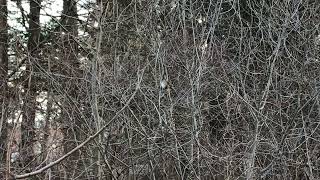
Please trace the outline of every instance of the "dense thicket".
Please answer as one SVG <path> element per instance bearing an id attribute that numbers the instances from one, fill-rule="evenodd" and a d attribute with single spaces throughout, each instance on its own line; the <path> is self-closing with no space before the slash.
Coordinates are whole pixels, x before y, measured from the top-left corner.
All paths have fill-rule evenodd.
<path id="1" fill-rule="evenodd" d="M 1 138 L 1 173 L 6 174 L 6 178 L 59 179 L 320 179 L 319 117 L 320 113 L 319 90 L 320 68 L 319 64 L 320 36 L 319 32 L 320 4 L 317 0 L 240 0 L 236 1 L 222 0 L 156 0 L 152 1 L 138 0 L 101 0 L 96 2 L 86 1 L 63 0 L 60 17 L 51 16 L 51 20 L 43 25 L 39 23 L 44 14 L 39 14 L 41 8 L 46 9 L 46 2 L 30 1 L 29 24 L 27 31 L 14 31 L 13 27 L 6 27 L 6 1 L 2 0 L 0 26 L 0 61 L 0 68 Z"/>

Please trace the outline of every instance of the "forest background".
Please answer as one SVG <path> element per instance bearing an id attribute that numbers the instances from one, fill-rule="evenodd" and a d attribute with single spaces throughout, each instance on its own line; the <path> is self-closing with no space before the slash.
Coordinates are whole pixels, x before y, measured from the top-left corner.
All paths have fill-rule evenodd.
<path id="1" fill-rule="evenodd" d="M 0 0 L 0 179 L 190 179 L 320 179 L 320 96 L 320 2 L 316 0 L 113 0 L 63 0 L 59 1 L 41 0 Z"/>

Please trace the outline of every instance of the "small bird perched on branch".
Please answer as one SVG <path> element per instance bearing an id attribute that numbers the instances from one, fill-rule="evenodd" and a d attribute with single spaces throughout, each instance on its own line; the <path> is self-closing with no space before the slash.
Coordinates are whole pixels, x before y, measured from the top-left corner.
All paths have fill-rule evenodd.
<path id="1" fill-rule="evenodd" d="M 161 80 L 160 83 L 160 87 L 162 90 L 166 89 L 167 85 L 167 81 L 165 80 Z"/>

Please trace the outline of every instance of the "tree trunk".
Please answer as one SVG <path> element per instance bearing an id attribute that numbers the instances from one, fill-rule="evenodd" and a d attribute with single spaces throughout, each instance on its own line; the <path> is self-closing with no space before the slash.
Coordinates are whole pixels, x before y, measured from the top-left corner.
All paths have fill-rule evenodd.
<path id="1" fill-rule="evenodd" d="M 7 110 L 6 108 L 7 106 L 7 95 L 8 97 L 7 90 L 7 84 L 8 62 L 8 53 L 7 55 L 8 47 L 8 35 L 7 14 L 7 4 L 6 0 L 0 0 L 0 108 L 0 162 L 0 179 L 4 179 L 2 171 L 5 170 L 6 161 L 7 145 L 6 146 L 7 138 L 7 118 L 6 114 Z"/>
<path id="2" fill-rule="evenodd" d="M 29 61 L 26 68 L 26 78 L 24 82 L 25 94 L 23 108 L 23 116 L 21 127 L 21 143 L 20 150 L 21 160 L 21 164 L 23 167 L 28 166 L 25 171 L 31 171 L 34 159 L 34 148 L 33 150 L 35 139 L 35 124 L 36 102 L 37 91 L 36 76 L 34 73 L 36 70 L 37 63 L 39 56 L 39 49 L 38 44 L 39 46 L 40 30 L 40 6 L 41 0 L 30 0 L 29 28 L 28 32 L 29 34 L 28 45 Z"/>
<path id="3" fill-rule="evenodd" d="M 65 72 L 61 72 L 68 77 L 62 82 L 64 84 L 65 99 L 63 103 L 64 110 L 62 112 L 62 123 L 65 128 L 63 128 L 63 133 L 64 139 L 63 141 L 65 154 L 76 147 L 78 143 L 82 142 L 83 136 L 83 129 L 81 120 L 79 116 L 79 104 L 74 104 L 74 102 L 80 102 L 78 97 L 81 92 L 79 92 L 79 82 L 76 80 L 81 74 L 79 70 L 78 55 L 78 45 L 76 41 L 78 34 L 78 28 L 77 21 L 78 17 L 77 10 L 77 5 L 75 0 L 63 0 L 63 9 L 61 23 L 61 31 L 65 33 L 62 36 L 62 41 L 61 41 L 63 49 L 62 48 L 63 55 L 62 57 L 64 62 L 62 62 L 65 66 Z M 70 156 L 68 161 L 66 165 L 66 173 L 69 179 L 75 178 L 72 176 L 78 176 L 80 173 L 85 171 L 83 167 L 83 162 L 81 158 L 82 153 L 78 151 Z"/>

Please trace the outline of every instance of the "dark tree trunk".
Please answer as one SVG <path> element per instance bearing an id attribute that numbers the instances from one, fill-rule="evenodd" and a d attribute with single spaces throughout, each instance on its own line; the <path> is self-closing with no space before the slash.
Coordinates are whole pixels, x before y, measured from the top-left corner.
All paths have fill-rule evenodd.
<path id="1" fill-rule="evenodd" d="M 35 74 L 37 63 L 39 56 L 39 51 L 40 27 L 40 8 L 41 0 L 30 0 L 29 28 L 28 33 L 29 33 L 28 46 L 29 58 L 27 63 L 25 80 L 24 83 L 25 93 L 23 109 L 23 117 L 21 127 L 21 144 L 20 148 L 21 160 L 21 166 L 25 167 L 26 171 L 31 171 L 34 159 L 35 158 L 33 149 L 35 140 L 35 125 L 36 101 L 37 91 L 36 76 Z"/>
<path id="2" fill-rule="evenodd" d="M 78 45 L 76 41 L 78 34 L 78 28 L 77 21 L 78 18 L 76 0 L 63 0 L 63 9 L 61 23 L 62 26 L 61 31 L 65 33 L 62 37 L 62 46 L 61 52 L 63 52 L 62 56 L 65 71 L 61 73 L 66 75 L 67 78 L 61 83 L 64 84 L 65 100 L 63 103 L 62 119 L 64 140 L 63 139 L 65 153 L 69 152 L 77 146 L 84 138 L 80 136 L 83 134 L 83 129 L 81 120 L 78 115 L 82 112 L 79 112 L 79 104 L 73 102 L 80 102 L 78 97 L 81 93 L 79 87 L 80 82 L 76 80 L 82 74 L 79 70 L 78 53 Z M 82 172 L 84 172 L 82 159 L 80 154 L 79 150 L 69 157 L 66 166 L 66 173 L 69 179 L 73 179 L 73 176 L 78 176 Z"/>
<path id="3" fill-rule="evenodd" d="M 7 55 L 8 47 L 8 35 L 7 14 L 7 4 L 6 0 L 0 0 L 0 108 L 0 162 L 0 179 L 4 179 L 3 174 L 3 170 L 5 170 L 6 161 L 7 145 L 7 119 L 6 115 L 7 111 L 7 95 L 8 97 L 7 91 L 7 84 L 8 62 L 8 53 Z"/>

